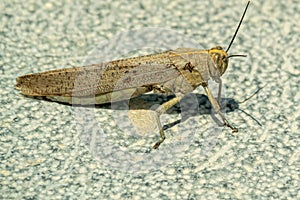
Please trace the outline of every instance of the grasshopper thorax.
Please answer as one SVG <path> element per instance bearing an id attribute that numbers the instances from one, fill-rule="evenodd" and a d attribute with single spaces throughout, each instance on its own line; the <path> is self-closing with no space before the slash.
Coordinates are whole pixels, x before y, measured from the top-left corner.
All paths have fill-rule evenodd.
<path id="1" fill-rule="evenodd" d="M 223 75 L 226 70 L 228 66 L 228 55 L 226 51 L 225 52 L 221 46 L 216 46 L 216 47 L 210 49 L 208 52 L 213 62 L 216 69 L 219 73 L 220 76 Z"/>

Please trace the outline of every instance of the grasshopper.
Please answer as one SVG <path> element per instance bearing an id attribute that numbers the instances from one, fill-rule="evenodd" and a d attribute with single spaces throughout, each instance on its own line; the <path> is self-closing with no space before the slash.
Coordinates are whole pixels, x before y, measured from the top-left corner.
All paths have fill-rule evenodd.
<path id="1" fill-rule="evenodd" d="M 224 125 L 230 128 L 234 133 L 239 130 L 231 125 L 220 110 L 220 103 L 222 83 L 221 78 L 228 66 L 229 58 L 242 55 L 228 55 L 228 52 L 235 38 L 240 27 L 250 2 L 249 0 L 226 52 L 221 46 L 217 46 L 208 50 L 202 50 L 187 48 L 181 48 L 156 54 L 117 60 L 99 64 L 94 64 L 82 67 L 67 68 L 20 76 L 16 80 L 16 89 L 20 90 L 23 95 L 30 96 L 40 96 L 45 97 L 51 100 L 71 104 L 79 104 L 83 105 L 92 104 L 104 104 L 123 100 L 128 98 L 128 94 L 132 94 L 129 99 L 151 91 L 168 95 L 171 93 L 175 94 L 175 97 L 161 105 L 155 110 L 157 114 L 155 119 L 159 129 L 160 139 L 152 148 L 157 149 L 166 138 L 160 120 L 160 115 L 165 112 L 176 104 L 187 94 L 191 92 L 196 88 L 201 85 L 204 89 L 209 100 L 213 108 L 223 121 Z M 212 93 L 208 86 L 208 79 L 212 79 L 219 84 L 218 101 L 214 98 Z"/>

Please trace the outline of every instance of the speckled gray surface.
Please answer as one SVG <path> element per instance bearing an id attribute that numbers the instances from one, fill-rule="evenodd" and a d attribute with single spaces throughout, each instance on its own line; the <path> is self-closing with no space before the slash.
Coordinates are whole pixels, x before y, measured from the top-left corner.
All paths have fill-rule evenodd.
<path id="1" fill-rule="evenodd" d="M 57 103 L 24 97 L 14 90 L 15 78 L 20 75 L 60 68 L 91 62 L 90 55 L 102 49 L 100 60 L 111 59 L 151 50 L 174 48 L 184 45 L 187 47 L 210 48 L 217 45 L 227 46 L 245 6 L 245 1 L 228 1 L 221 4 L 218 0 L 204 1 L 136 1 L 132 2 L 68 1 L 0 1 L 0 71 L 1 96 L 0 111 L 0 199 L 190 199 L 293 199 L 300 198 L 300 121 L 299 116 L 300 86 L 300 25 L 300 4 L 296 1 L 252 1 L 237 39 L 229 52 L 249 55 L 246 59 L 232 59 L 229 68 L 223 77 L 225 97 L 239 102 L 249 96 L 259 88 L 266 85 L 259 93 L 239 107 L 259 120 L 263 127 L 237 109 L 225 113 L 229 120 L 240 129 L 238 134 L 231 134 L 229 129 L 218 128 L 210 115 L 200 111 L 166 130 L 167 140 L 158 151 L 145 152 L 158 138 L 157 134 L 147 134 L 142 137 L 131 136 L 126 129 L 128 120 L 126 109 L 92 108 L 75 108 Z M 164 124 L 180 119 L 178 108 L 161 117 Z M 91 138 L 98 139 L 108 145 L 89 151 Z M 203 91 L 200 87 L 194 92 L 198 100 L 203 98 Z M 143 37 L 149 33 L 157 40 L 150 44 L 151 39 Z M 91 132 L 87 132 L 86 122 L 91 125 Z M 175 141 L 186 141 L 183 145 L 177 145 Z M 121 126 L 119 121 L 126 122 Z M 153 97 L 145 97 L 147 101 Z"/>

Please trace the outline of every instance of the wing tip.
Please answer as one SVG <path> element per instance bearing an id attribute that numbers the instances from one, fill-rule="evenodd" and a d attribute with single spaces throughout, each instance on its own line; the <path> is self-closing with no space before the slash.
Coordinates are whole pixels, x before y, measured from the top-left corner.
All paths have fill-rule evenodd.
<path id="1" fill-rule="evenodd" d="M 16 83 L 14 87 L 17 91 L 18 89 L 22 95 L 29 96 L 43 96 L 43 95 L 38 94 L 34 92 L 30 86 L 30 81 L 25 78 L 27 77 L 25 74 L 24 76 L 20 76 L 16 78 Z"/>

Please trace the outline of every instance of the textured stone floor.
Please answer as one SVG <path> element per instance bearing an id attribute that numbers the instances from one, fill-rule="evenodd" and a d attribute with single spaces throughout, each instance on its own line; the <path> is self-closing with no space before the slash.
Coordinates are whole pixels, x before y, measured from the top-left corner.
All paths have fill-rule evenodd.
<path id="1" fill-rule="evenodd" d="M 239 132 L 232 134 L 228 128 L 218 127 L 202 88 L 198 89 L 160 118 L 167 129 L 165 133 L 167 138 L 158 151 L 149 150 L 159 137 L 155 125 L 151 124 L 151 109 L 166 101 L 165 97 L 158 95 L 144 95 L 131 101 L 129 106 L 124 102 L 112 105 L 85 108 L 69 106 L 49 101 L 24 97 L 14 89 L 16 77 L 25 74 L 88 64 L 183 47 L 206 49 L 219 45 L 227 48 L 247 2 L 238 1 L 221 2 L 216 0 L 204 1 L 138 1 L 130 2 L 110 1 L 52 1 L 30 0 L 26 1 L 0 1 L 0 8 L 0 161 L 0 199 L 193 199 L 300 199 L 300 117 L 300 77 L 300 36 L 300 3 L 292 0 L 251 2 L 243 24 L 229 54 L 246 54 L 248 58 L 232 58 L 223 77 L 223 102 L 227 102 L 226 116 L 231 123 L 239 128 Z M 263 87 L 260 92 L 244 103 L 239 103 Z M 217 85 L 210 82 L 213 92 L 217 92 Z M 261 125 L 249 116 L 256 119 Z"/>

